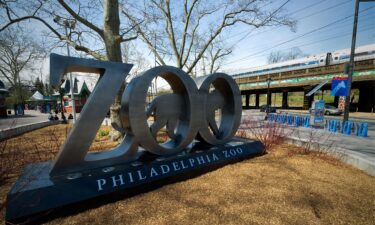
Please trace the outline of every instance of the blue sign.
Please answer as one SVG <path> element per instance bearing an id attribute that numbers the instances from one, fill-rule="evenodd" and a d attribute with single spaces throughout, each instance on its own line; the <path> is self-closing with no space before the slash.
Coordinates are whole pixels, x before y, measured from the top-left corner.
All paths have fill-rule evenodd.
<path id="1" fill-rule="evenodd" d="M 313 117 L 314 125 L 317 125 L 319 123 L 323 123 L 324 121 L 324 117 L 325 101 L 323 100 L 319 100 L 314 102 L 314 112 Z"/>
<path id="2" fill-rule="evenodd" d="M 348 81 L 346 77 L 335 77 L 332 79 L 331 88 L 331 96 L 347 96 L 348 90 Z"/>

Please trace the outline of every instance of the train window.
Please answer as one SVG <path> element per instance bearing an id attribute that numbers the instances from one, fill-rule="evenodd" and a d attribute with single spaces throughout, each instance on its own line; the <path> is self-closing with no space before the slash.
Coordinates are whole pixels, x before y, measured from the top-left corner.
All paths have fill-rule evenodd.
<path id="1" fill-rule="evenodd" d="M 340 60 L 344 59 L 348 59 L 349 57 L 349 55 L 343 55 L 345 56 L 340 56 L 339 58 Z"/>
<path id="2" fill-rule="evenodd" d="M 323 59 L 321 59 L 320 62 L 323 62 Z"/>
<path id="3" fill-rule="evenodd" d="M 338 60 L 338 57 L 335 57 L 334 60 Z"/>
<path id="4" fill-rule="evenodd" d="M 368 55 L 368 52 L 363 52 L 359 53 L 356 53 L 355 56 L 359 56 Z"/>

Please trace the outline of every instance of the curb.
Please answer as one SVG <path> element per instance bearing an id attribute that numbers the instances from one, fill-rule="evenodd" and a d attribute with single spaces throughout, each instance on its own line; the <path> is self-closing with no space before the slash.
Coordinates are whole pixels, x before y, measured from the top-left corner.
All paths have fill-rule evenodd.
<path id="1" fill-rule="evenodd" d="M 28 124 L 12 128 L 5 129 L 0 131 L 0 141 L 2 141 L 28 132 L 41 128 L 52 125 L 58 124 L 61 122 L 59 121 L 43 121 L 45 122 L 41 122 L 30 124 Z"/>

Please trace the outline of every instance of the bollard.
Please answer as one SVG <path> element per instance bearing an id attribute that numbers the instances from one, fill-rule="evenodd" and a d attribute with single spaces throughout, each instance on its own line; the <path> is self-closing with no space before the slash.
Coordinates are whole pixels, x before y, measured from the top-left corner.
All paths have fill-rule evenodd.
<path id="1" fill-rule="evenodd" d="M 352 131 L 351 127 L 352 129 L 352 122 L 350 121 L 348 121 L 347 129 L 346 130 L 346 134 L 349 135 L 351 134 L 351 129 Z"/>
<path id="2" fill-rule="evenodd" d="M 352 122 L 350 121 L 345 121 L 343 124 L 342 128 L 341 129 L 341 133 L 343 134 L 350 135 L 351 133 Z"/>
<path id="3" fill-rule="evenodd" d="M 362 130 L 361 128 L 360 136 L 365 137 L 369 136 L 368 135 L 368 123 L 362 123 L 361 126 Z"/>
<path id="4" fill-rule="evenodd" d="M 279 123 L 281 123 L 281 115 L 277 115 L 276 117 L 276 121 Z"/>
<path id="5" fill-rule="evenodd" d="M 293 116 L 289 115 L 287 119 L 287 121 L 288 125 L 292 126 L 293 122 Z"/>
<path id="6" fill-rule="evenodd" d="M 304 127 L 310 127 L 310 117 L 305 117 L 304 120 L 305 120 L 304 123 Z"/>
<path id="7" fill-rule="evenodd" d="M 345 130 L 348 123 L 348 121 L 344 121 L 346 122 L 342 122 L 342 124 L 341 128 L 340 133 L 343 133 L 341 134 L 345 133 Z"/>
<path id="8" fill-rule="evenodd" d="M 357 123 L 357 127 L 356 134 L 357 136 L 361 136 L 361 132 L 363 125 L 363 123 Z"/>
<path id="9" fill-rule="evenodd" d="M 330 131 L 334 132 L 337 132 L 337 121 L 336 120 L 332 120 L 332 130 Z"/>
<path id="10" fill-rule="evenodd" d="M 296 118 L 296 126 L 301 126 L 301 118 L 302 117 L 298 116 Z"/>

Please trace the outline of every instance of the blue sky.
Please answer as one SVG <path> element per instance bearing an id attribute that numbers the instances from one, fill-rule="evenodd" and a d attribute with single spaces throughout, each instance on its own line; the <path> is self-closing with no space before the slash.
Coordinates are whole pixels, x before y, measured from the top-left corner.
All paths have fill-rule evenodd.
<path id="1" fill-rule="evenodd" d="M 232 54 L 226 58 L 222 66 L 222 70 L 229 73 L 237 70 L 245 70 L 249 68 L 263 65 L 267 63 L 267 56 L 273 51 L 283 51 L 288 52 L 292 48 L 298 47 L 304 54 L 316 54 L 333 51 L 345 48 L 350 48 L 353 23 L 354 6 L 355 0 L 290 0 L 284 7 L 290 16 L 297 20 L 297 28 L 296 32 L 291 32 L 289 28 L 285 27 L 260 28 L 255 30 L 251 27 L 244 25 L 240 25 L 232 27 L 225 38 L 227 46 L 232 46 L 234 50 Z M 373 2 L 364 2 L 360 3 L 360 9 L 358 25 L 357 46 L 375 43 L 375 1 Z M 142 52 L 149 62 L 149 66 L 153 66 L 154 56 L 141 40 L 136 40 L 133 44 Z M 275 0 L 266 7 L 277 8 L 283 4 L 288 0 Z M 46 29 L 42 25 L 33 21 L 30 28 L 36 30 Z M 66 54 L 66 47 L 54 50 L 54 52 L 61 54 Z M 46 77 L 48 73 L 48 62 L 45 62 L 44 76 Z M 98 25 L 101 25 L 102 20 L 101 15 L 98 15 Z M 202 73 L 201 68 L 197 68 L 198 73 Z M 71 51 L 74 56 L 78 53 Z"/>
<path id="2" fill-rule="evenodd" d="M 303 53 L 310 54 L 314 54 L 332 51 L 345 48 L 350 48 L 351 42 L 351 35 L 353 27 L 354 0 L 316 0 L 312 1 L 304 0 L 291 0 L 284 8 L 289 11 L 289 15 L 298 20 L 297 31 L 294 33 L 285 27 L 273 28 L 264 28 L 254 32 L 246 36 L 250 27 L 240 26 L 236 28 L 228 42 L 236 43 L 233 54 L 227 58 L 223 69 L 229 71 L 236 69 L 248 68 L 266 64 L 266 59 L 270 52 L 275 51 L 288 51 L 294 47 L 299 47 Z M 356 45 L 358 46 L 375 43 L 375 2 L 360 2 L 357 39 Z M 284 1 L 275 1 L 272 5 L 282 5 Z M 326 28 L 318 29 L 326 25 Z M 317 29 L 318 31 L 312 32 Z M 311 34 L 305 34 L 311 32 Z M 283 44 L 280 43 L 287 42 Z"/>

